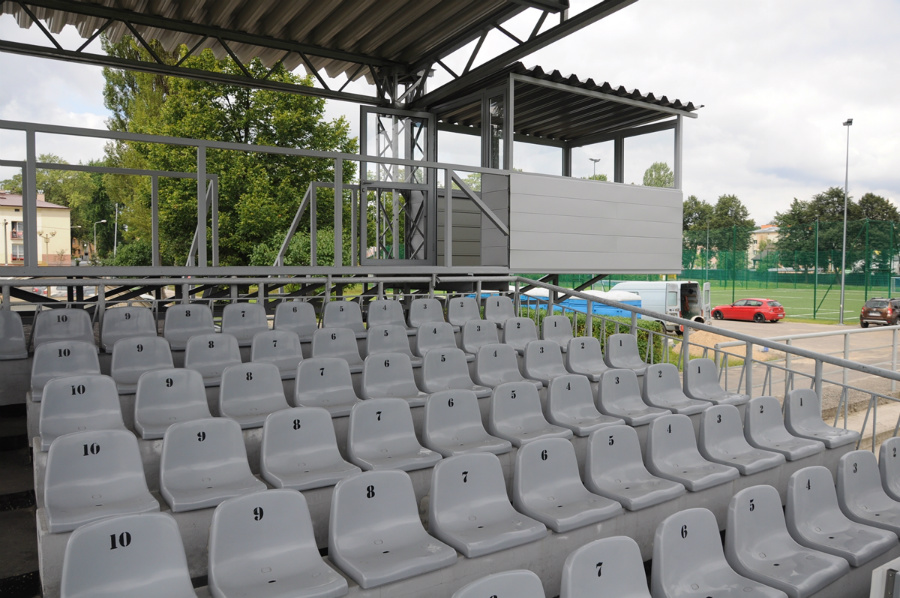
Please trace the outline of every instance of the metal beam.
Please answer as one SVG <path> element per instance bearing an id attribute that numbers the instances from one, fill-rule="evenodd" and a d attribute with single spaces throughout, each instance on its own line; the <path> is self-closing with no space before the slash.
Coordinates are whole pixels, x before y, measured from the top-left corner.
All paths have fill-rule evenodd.
<path id="1" fill-rule="evenodd" d="M 615 140 L 617 138 L 625 138 L 632 137 L 668 130 L 674 129 L 676 121 L 674 119 L 661 122 L 629 129 L 619 130 L 613 132 L 600 134 L 574 139 L 571 142 L 572 147 L 578 147 Z"/>

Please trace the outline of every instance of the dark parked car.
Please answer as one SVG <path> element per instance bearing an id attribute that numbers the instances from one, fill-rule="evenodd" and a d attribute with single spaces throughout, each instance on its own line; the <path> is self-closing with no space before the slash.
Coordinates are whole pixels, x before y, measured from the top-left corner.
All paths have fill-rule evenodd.
<path id="1" fill-rule="evenodd" d="M 900 299 L 892 298 L 888 299 L 884 298 L 870 298 L 861 309 L 860 316 L 860 326 L 866 328 L 869 324 L 892 325 L 897 325 L 900 318 Z"/>

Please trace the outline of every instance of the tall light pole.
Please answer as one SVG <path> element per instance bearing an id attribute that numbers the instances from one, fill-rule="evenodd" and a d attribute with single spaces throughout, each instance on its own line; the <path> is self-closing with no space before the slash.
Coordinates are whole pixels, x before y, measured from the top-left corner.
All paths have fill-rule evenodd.
<path id="1" fill-rule="evenodd" d="M 848 197 L 849 163 L 849 139 L 850 127 L 853 123 L 853 118 L 848 118 L 843 124 L 847 129 L 846 155 L 845 172 L 844 205 L 843 224 L 842 258 L 841 277 L 840 302 L 840 309 L 839 324 L 844 325 L 845 287 L 846 253 L 847 231 Z"/>
<path id="2" fill-rule="evenodd" d="M 589 158 L 589 160 L 593 162 L 593 176 L 596 177 L 596 164 L 601 161 L 601 158 Z"/>
<path id="3" fill-rule="evenodd" d="M 115 214 L 114 237 L 114 259 L 117 254 L 117 244 L 118 222 L 118 204 L 116 201 L 115 206 Z"/>
<path id="4" fill-rule="evenodd" d="M 104 219 L 103 220 L 97 221 L 93 223 L 93 248 L 91 256 L 92 260 L 95 261 L 95 255 L 97 252 L 97 233 L 96 228 L 97 224 L 101 223 L 105 223 L 108 221 Z"/>

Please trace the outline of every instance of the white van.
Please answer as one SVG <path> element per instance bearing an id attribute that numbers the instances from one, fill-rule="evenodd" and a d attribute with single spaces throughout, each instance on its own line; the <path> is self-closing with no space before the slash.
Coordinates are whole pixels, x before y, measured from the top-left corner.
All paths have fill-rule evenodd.
<path id="1" fill-rule="evenodd" d="M 710 286 L 708 282 L 703 284 L 701 293 L 700 283 L 696 281 L 630 281 L 616 284 L 609 290 L 614 291 L 627 291 L 641 296 L 641 307 L 659 313 L 691 320 L 701 323 L 708 321 L 710 317 L 711 302 L 710 295 Z M 675 324 L 660 321 L 669 332 L 681 332 Z"/>

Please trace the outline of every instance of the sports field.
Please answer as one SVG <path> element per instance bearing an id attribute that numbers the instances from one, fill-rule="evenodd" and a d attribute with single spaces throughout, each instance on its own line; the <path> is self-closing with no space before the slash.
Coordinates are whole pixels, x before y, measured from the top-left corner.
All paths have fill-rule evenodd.
<path id="1" fill-rule="evenodd" d="M 778 288 L 772 287 L 745 287 L 739 284 L 732 293 L 732 288 L 714 285 L 711 290 L 713 306 L 732 303 L 732 297 L 736 300 L 753 297 L 774 299 L 783 304 L 787 318 L 813 319 L 825 321 L 839 321 L 840 299 L 840 288 L 837 284 L 830 288 L 826 285 L 819 285 L 818 289 L 808 288 L 796 288 L 785 286 Z M 854 287 L 845 287 L 845 302 L 844 319 L 847 324 L 858 320 L 860 310 L 866 299 L 865 289 Z M 885 288 L 869 288 L 868 297 L 885 297 L 889 294 Z"/>

